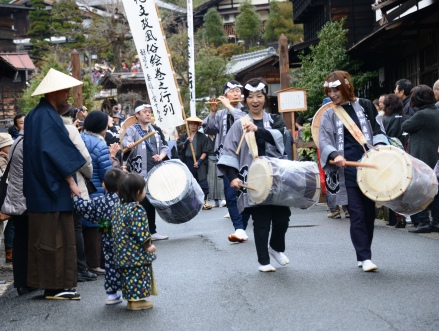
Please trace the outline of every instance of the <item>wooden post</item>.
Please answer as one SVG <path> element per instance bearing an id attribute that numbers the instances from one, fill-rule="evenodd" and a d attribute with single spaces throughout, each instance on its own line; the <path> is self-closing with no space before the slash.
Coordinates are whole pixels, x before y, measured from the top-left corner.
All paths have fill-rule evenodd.
<path id="1" fill-rule="evenodd" d="M 288 40 L 286 36 L 282 34 L 278 41 L 278 45 L 279 49 L 278 48 L 279 58 L 280 82 L 280 90 L 286 89 L 290 87 L 289 59 L 288 48 Z M 293 121 L 292 117 L 295 114 L 291 113 L 283 113 L 282 116 L 287 128 L 294 134 Z"/>
<path id="2" fill-rule="evenodd" d="M 79 80 L 81 80 L 81 75 L 80 58 L 79 53 L 75 48 L 71 53 L 72 71 L 71 73 L 73 77 Z M 78 108 L 82 108 L 83 104 L 82 89 L 82 85 L 80 85 L 73 88 L 74 107 Z"/>

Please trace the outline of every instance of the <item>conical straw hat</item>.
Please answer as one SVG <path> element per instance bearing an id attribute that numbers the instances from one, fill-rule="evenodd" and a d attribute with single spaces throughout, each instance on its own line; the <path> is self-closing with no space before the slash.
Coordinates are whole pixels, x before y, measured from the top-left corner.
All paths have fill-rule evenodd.
<path id="1" fill-rule="evenodd" d="M 33 93 L 32 96 L 35 96 L 57 91 L 81 85 L 84 83 L 70 76 L 51 68 L 39 85 Z"/>
<path id="2" fill-rule="evenodd" d="M 196 116 L 192 116 L 186 119 L 187 122 L 194 122 L 202 124 L 200 123 L 204 122 L 199 118 Z"/>

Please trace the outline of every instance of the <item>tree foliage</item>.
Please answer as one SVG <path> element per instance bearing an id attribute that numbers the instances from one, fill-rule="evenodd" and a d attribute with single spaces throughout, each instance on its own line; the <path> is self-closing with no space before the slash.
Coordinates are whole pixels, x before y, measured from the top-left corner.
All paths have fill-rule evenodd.
<path id="1" fill-rule="evenodd" d="M 259 16 L 256 11 L 254 7 L 247 1 L 242 2 L 240 6 L 240 14 L 236 17 L 235 24 L 235 30 L 239 38 L 240 39 L 245 41 L 245 47 L 247 48 L 253 46 L 259 40 L 261 36 L 260 29 L 261 22 Z"/>
<path id="2" fill-rule="evenodd" d="M 210 44 L 212 44 L 216 47 L 220 46 L 227 42 L 227 37 L 225 32 L 223 28 L 223 25 L 221 17 L 216 9 L 217 8 L 210 8 L 207 12 L 204 17 L 204 32 L 203 36 L 206 41 Z"/>
<path id="3" fill-rule="evenodd" d="M 265 26 L 265 31 L 263 35 L 264 42 L 271 42 L 278 41 L 281 35 L 284 34 L 290 42 L 295 43 L 299 42 L 302 37 L 303 39 L 303 26 L 294 24 L 292 18 L 293 12 L 292 2 L 284 2 L 270 1 L 270 9 L 269 16 L 267 22 Z"/>
<path id="4" fill-rule="evenodd" d="M 49 54 L 43 58 L 39 73 L 30 81 L 30 85 L 27 90 L 24 91 L 20 98 L 19 104 L 22 112 L 27 113 L 33 109 L 39 102 L 41 96 L 31 96 L 43 79 L 50 69 L 52 68 L 66 74 L 70 74 L 66 72 L 62 63 L 58 62 L 54 55 L 55 54 Z M 83 81 L 82 89 L 83 99 L 83 104 L 89 109 L 93 109 L 93 102 L 94 96 L 96 92 L 97 87 L 93 84 L 89 75 L 85 75 Z M 69 101 L 70 105 L 74 103 L 73 98 L 73 92 Z"/>
<path id="5" fill-rule="evenodd" d="M 85 40 L 84 29 L 82 24 L 83 20 L 79 9 L 75 0 L 65 0 L 61 1 L 55 1 L 51 10 L 52 23 L 50 27 L 50 30 L 55 37 L 66 37 L 66 43 L 63 48 L 70 50 L 74 48 L 78 50 L 83 48 Z"/>
<path id="6" fill-rule="evenodd" d="M 297 79 L 293 84 L 294 86 L 308 89 L 307 94 L 307 99 L 308 111 L 302 114 L 307 117 L 312 117 L 317 110 L 321 107 L 322 101 L 326 96 L 323 89 L 323 84 L 326 77 L 330 72 L 337 70 L 343 70 L 348 71 L 352 78 L 354 86 L 361 87 L 376 73 L 360 73 L 360 63 L 351 60 L 346 52 L 346 43 L 347 39 L 346 35 L 348 30 L 343 28 L 345 20 L 327 22 L 318 34 L 319 41 L 318 45 L 310 46 L 310 53 L 305 55 L 300 55 L 302 62 L 301 69 L 297 71 Z"/>
<path id="7" fill-rule="evenodd" d="M 97 54 L 101 58 L 105 58 L 114 64 L 116 72 L 120 72 L 122 67 L 121 51 L 125 50 L 127 38 L 126 38 L 130 31 L 129 25 L 123 11 L 122 0 L 114 0 L 112 1 L 107 1 L 105 5 L 107 15 L 98 15 L 92 12 L 94 14 L 93 23 L 87 29 L 87 50 L 92 53 Z"/>
<path id="8" fill-rule="evenodd" d="M 30 37 L 30 41 L 33 45 L 32 56 L 38 60 L 40 60 L 51 49 L 51 45 L 50 41 L 51 33 L 50 29 L 51 21 L 50 13 L 46 10 L 44 0 L 31 0 L 31 5 L 32 9 L 29 13 L 30 27 L 29 25 L 28 36 Z"/>
<path id="9" fill-rule="evenodd" d="M 196 96 L 217 96 L 222 95 L 222 87 L 231 77 L 226 74 L 227 60 L 221 57 L 219 57 L 216 50 L 211 48 L 202 48 L 197 54 L 195 66 L 196 76 Z"/>
<path id="10" fill-rule="evenodd" d="M 244 51 L 244 46 L 241 44 L 227 43 L 229 44 L 224 44 L 217 48 L 218 54 L 219 56 L 224 58 L 228 60 L 233 56 L 236 55 L 243 54 L 245 50 Z"/>

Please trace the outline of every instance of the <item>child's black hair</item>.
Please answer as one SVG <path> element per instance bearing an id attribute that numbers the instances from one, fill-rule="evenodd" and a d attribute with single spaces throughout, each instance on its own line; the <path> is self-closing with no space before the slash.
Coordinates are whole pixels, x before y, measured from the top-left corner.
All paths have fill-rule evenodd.
<path id="1" fill-rule="evenodd" d="M 125 174 L 121 169 L 116 168 L 112 168 L 108 170 L 107 170 L 104 176 L 104 183 L 107 191 L 110 193 L 118 192 L 118 187 L 121 180 Z"/>
<path id="2" fill-rule="evenodd" d="M 123 177 L 119 183 L 119 188 L 118 193 L 120 198 L 123 203 L 128 203 L 138 201 L 139 193 L 144 189 L 146 185 L 145 181 L 143 177 L 136 173 L 129 173 Z"/>

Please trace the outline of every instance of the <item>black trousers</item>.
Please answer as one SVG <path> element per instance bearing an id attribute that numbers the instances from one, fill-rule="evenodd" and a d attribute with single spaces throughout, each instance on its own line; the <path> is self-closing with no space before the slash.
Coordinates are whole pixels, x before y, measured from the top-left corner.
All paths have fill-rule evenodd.
<path id="1" fill-rule="evenodd" d="M 82 229 L 82 218 L 80 214 L 75 211 L 73 213 L 74 222 L 75 234 L 76 243 L 77 257 L 77 266 L 78 272 L 82 272 L 87 270 L 88 269 L 86 261 L 85 250 L 84 245 L 84 241 Z"/>
<path id="2" fill-rule="evenodd" d="M 347 195 L 349 200 L 348 207 L 350 215 L 350 224 L 351 222 L 350 230 L 351 240 L 356 252 L 357 260 L 358 261 L 370 260 L 372 256 L 371 250 L 371 246 L 373 238 L 375 214 L 375 203 L 364 195 L 358 187 L 347 187 Z"/>
<path id="3" fill-rule="evenodd" d="M 27 287 L 28 253 L 28 216 L 26 213 L 25 215 L 13 216 L 15 231 L 13 242 L 13 265 L 14 287 L 17 288 Z"/>
<path id="4" fill-rule="evenodd" d="M 156 229 L 156 223 L 155 208 L 149 201 L 146 197 L 139 203 L 144 207 L 144 208 L 147 214 L 147 215 L 149 226 L 150 233 L 153 234 L 157 232 Z"/>
<path id="5" fill-rule="evenodd" d="M 246 208 L 245 211 L 251 214 L 254 222 L 254 236 L 258 260 L 261 265 L 265 265 L 270 264 L 270 259 L 268 251 L 268 245 L 275 250 L 279 252 L 285 252 L 285 235 L 288 229 L 289 219 L 291 213 L 290 208 L 282 206 L 262 205 L 260 206 Z M 270 227 L 271 229 L 271 238 L 270 235 Z"/>

